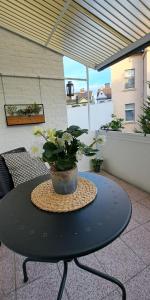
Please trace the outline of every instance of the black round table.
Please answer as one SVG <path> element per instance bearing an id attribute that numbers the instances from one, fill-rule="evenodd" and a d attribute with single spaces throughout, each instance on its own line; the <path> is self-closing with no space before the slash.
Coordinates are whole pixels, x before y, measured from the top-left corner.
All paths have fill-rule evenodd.
<path id="1" fill-rule="evenodd" d="M 111 180 L 105 177 L 88 172 L 84 172 L 79 175 L 93 181 L 97 187 L 97 195 L 95 199 L 92 203 L 81 209 L 73 212 L 63 213 L 53 213 L 42 211 L 32 204 L 31 199 L 31 192 L 40 183 L 49 179 L 49 176 L 41 176 L 33 180 L 20 185 L 7 194 L 0 202 L 0 240 L 9 248 L 15 252 L 27 257 L 23 264 L 24 283 L 28 280 L 26 267 L 26 263 L 30 261 L 52 262 L 56 263 L 62 259 L 64 263 L 64 271 L 58 295 L 57 300 L 61 300 L 67 275 L 68 262 L 74 260 L 77 266 L 87 271 L 104 278 L 118 285 L 122 290 L 122 299 L 126 300 L 126 292 L 122 283 L 118 280 L 108 275 L 86 266 L 79 262 L 78 257 L 92 253 L 108 245 L 121 234 L 128 224 L 131 216 L 131 203 L 126 192 L 121 187 Z"/>

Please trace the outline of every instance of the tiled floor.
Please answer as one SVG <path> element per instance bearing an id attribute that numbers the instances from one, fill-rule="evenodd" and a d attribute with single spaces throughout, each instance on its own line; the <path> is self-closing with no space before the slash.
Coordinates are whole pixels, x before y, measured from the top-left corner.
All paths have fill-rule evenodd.
<path id="1" fill-rule="evenodd" d="M 150 300 L 150 195 L 121 180 L 103 172 L 103 175 L 109 177 L 120 185 L 127 191 L 132 202 L 133 210 L 132 218 L 128 226 L 121 236 L 111 244 L 105 248 L 92 254 L 80 259 L 88 265 L 114 276 L 121 280 L 125 285 L 127 292 L 127 300 Z M 22 267 L 23 257 L 15 254 L 2 245 L 0 248 L 0 300 L 53 300 L 57 299 L 57 295 L 62 274 L 62 264 L 33 263 L 28 263 L 29 283 L 23 284 Z M 106 300 L 121 300 L 121 294 L 119 289 L 115 285 L 79 269 L 73 263 L 69 263 L 69 268 L 65 292 L 63 296 L 63 300 L 97 300 L 101 299 Z"/>

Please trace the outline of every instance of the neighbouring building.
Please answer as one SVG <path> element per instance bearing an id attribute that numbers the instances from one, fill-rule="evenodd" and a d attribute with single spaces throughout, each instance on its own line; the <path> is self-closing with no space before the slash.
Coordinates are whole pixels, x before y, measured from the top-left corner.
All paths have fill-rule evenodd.
<path id="1" fill-rule="evenodd" d="M 150 86 L 148 82 L 150 82 L 150 47 L 147 47 L 146 49 L 119 62 L 111 67 L 112 83 L 112 91 L 113 111 L 116 116 L 125 120 L 125 131 L 132 132 L 136 129 L 139 129 L 139 125 L 138 122 L 139 116 L 142 112 L 142 106 L 148 95 L 150 95 Z"/>
<path id="2" fill-rule="evenodd" d="M 80 89 L 80 91 L 79 92 L 75 92 L 74 94 L 75 95 L 70 98 L 72 99 L 68 98 L 67 99 L 67 104 L 70 105 L 86 105 L 88 102 L 88 92 L 84 89 Z M 93 103 L 94 101 L 93 92 L 91 91 L 89 91 L 89 99 L 90 103 Z"/>
<path id="3" fill-rule="evenodd" d="M 104 101 L 111 100 L 111 88 L 110 83 L 105 83 L 105 85 L 100 87 L 97 92 L 97 103 L 106 102 Z"/>

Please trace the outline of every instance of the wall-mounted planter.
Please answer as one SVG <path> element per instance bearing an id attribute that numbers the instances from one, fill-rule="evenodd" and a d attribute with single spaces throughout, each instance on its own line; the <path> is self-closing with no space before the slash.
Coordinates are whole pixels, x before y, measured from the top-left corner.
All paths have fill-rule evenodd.
<path id="1" fill-rule="evenodd" d="M 4 106 L 7 126 L 22 125 L 37 124 L 41 123 L 45 123 L 45 119 L 44 112 L 43 104 L 39 104 L 33 103 L 35 104 L 30 104 L 10 105 L 6 105 Z"/>
<path id="2" fill-rule="evenodd" d="M 6 117 L 7 124 L 8 126 L 19 125 L 33 124 L 44 123 L 45 121 L 45 116 L 43 115 L 35 115 L 33 116 L 10 116 Z"/>

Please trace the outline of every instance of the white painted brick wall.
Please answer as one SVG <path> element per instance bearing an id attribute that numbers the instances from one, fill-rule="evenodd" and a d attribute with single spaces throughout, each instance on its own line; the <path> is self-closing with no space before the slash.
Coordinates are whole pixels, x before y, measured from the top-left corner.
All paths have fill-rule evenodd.
<path id="1" fill-rule="evenodd" d="M 44 107 L 46 122 L 45 124 L 41 124 L 38 126 L 43 126 L 60 129 L 67 127 L 67 117 L 65 99 L 65 93 L 63 75 L 63 60 L 62 56 L 37 45 L 2 29 L 0 29 L 0 74 L 33 76 L 48 77 L 55 78 L 53 80 L 41 79 L 40 82 L 41 86 L 42 102 Z M 0 82 L 0 152 L 6 151 L 15 147 L 22 146 L 29 148 L 33 140 L 32 129 L 34 125 L 19 126 L 7 127 L 4 112 L 4 99 L 1 81 Z M 39 87 L 39 79 L 20 78 L 10 77 L 3 77 L 4 88 L 5 90 L 6 104 L 32 103 L 34 102 L 41 103 Z M 56 80 L 56 78 L 63 79 L 61 80 Z"/>

